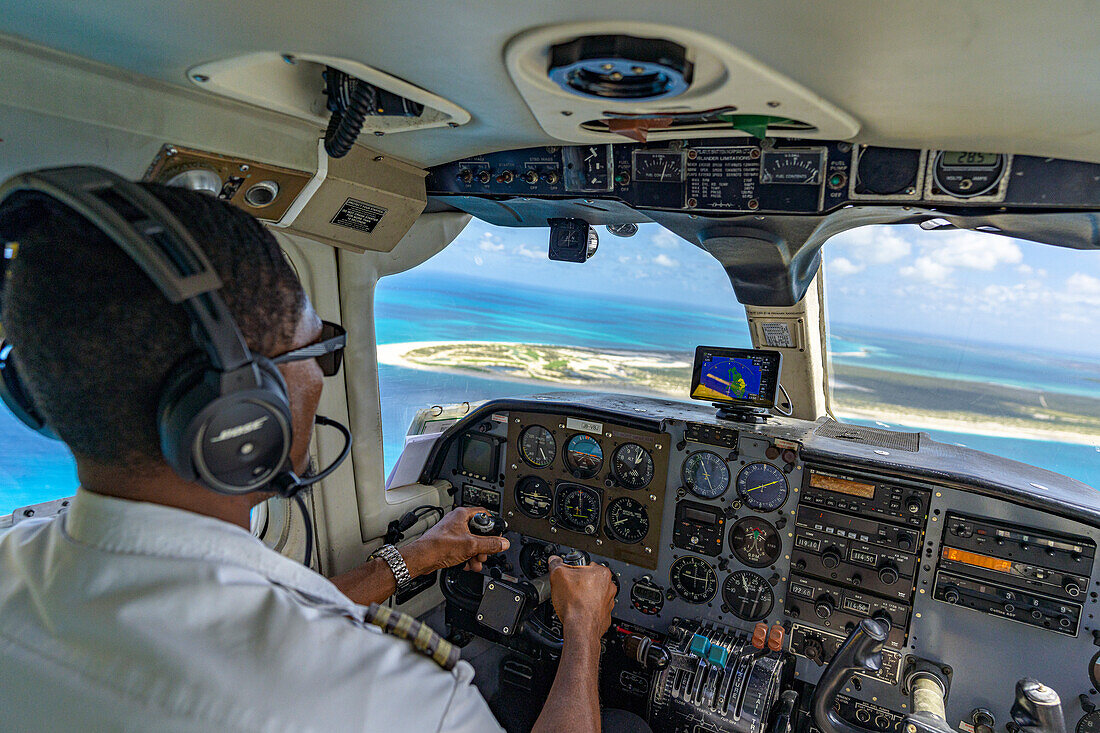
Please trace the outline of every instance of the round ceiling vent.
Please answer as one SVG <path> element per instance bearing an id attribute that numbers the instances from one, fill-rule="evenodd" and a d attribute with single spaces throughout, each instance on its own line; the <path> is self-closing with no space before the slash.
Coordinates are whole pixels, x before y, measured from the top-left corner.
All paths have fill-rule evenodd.
<path id="1" fill-rule="evenodd" d="M 648 101 L 674 97 L 686 91 L 691 84 L 693 67 L 687 58 L 687 51 L 684 46 L 671 41 L 622 35 L 592 35 L 551 46 L 548 73 L 550 79 L 565 91 L 588 98 L 627 101 Z"/>

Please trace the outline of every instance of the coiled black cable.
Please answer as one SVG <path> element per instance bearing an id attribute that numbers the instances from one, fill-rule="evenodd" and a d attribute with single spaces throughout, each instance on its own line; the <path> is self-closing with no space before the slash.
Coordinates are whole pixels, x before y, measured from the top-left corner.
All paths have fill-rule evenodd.
<path id="1" fill-rule="evenodd" d="M 358 138 L 366 118 L 377 106 L 375 89 L 372 85 L 363 83 L 332 67 L 326 67 L 326 74 L 330 106 L 332 114 L 325 136 L 325 150 L 331 158 L 340 158 L 346 156 L 351 150 Z"/>

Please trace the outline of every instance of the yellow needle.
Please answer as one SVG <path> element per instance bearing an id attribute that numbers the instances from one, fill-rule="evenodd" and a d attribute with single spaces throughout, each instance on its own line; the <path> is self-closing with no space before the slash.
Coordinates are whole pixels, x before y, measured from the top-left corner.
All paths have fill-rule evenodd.
<path id="1" fill-rule="evenodd" d="M 749 490 L 749 494 L 752 491 L 764 488 L 768 486 L 773 485 L 780 482 L 783 479 L 779 480 L 778 480 L 762 485 Z"/>

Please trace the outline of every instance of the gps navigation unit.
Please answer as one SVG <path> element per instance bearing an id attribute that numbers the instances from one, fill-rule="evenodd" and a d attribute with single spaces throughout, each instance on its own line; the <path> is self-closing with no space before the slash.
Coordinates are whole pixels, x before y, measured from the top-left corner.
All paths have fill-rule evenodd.
<path id="1" fill-rule="evenodd" d="M 774 406 L 779 380 L 782 357 L 779 351 L 700 346 L 696 349 L 690 397 L 724 405 L 742 406 L 752 408 L 769 408 Z"/>

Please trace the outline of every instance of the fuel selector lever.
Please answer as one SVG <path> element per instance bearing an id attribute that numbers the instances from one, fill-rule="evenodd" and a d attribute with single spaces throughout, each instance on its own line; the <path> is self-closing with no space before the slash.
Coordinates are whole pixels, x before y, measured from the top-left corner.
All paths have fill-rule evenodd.
<path id="1" fill-rule="evenodd" d="M 855 671 L 876 672 L 882 667 L 882 650 L 889 634 L 889 628 L 875 619 L 864 618 L 838 649 L 822 674 L 815 690 L 811 708 L 818 727 L 825 733 L 875 733 L 870 729 L 851 724 L 840 717 L 834 709 L 836 697 Z"/>
<path id="2" fill-rule="evenodd" d="M 493 512 L 485 511 L 480 511 L 468 519 L 468 527 L 471 533 L 478 536 L 501 536 L 507 530 L 508 526 L 505 520 L 500 515 Z"/>

